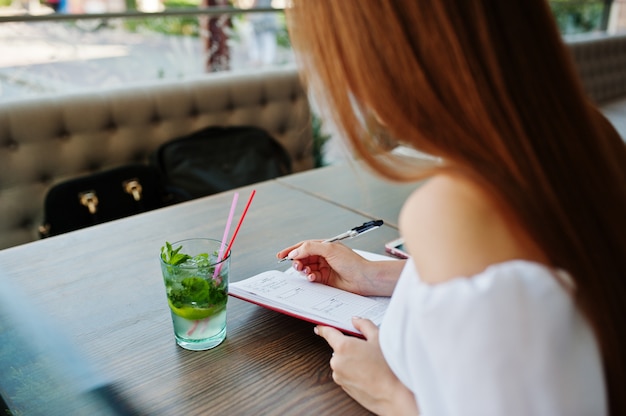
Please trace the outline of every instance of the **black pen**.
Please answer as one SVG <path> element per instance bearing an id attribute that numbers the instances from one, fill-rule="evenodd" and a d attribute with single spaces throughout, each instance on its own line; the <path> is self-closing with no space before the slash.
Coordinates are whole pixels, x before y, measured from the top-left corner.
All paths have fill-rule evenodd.
<path id="1" fill-rule="evenodd" d="M 356 237 L 363 234 L 367 232 L 378 228 L 384 224 L 383 220 L 374 220 L 372 221 L 366 222 L 359 226 L 353 228 L 349 230 L 334 237 L 327 239 L 322 242 L 329 243 L 352 238 Z M 293 259 L 286 257 L 278 261 L 279 263 Z"/>

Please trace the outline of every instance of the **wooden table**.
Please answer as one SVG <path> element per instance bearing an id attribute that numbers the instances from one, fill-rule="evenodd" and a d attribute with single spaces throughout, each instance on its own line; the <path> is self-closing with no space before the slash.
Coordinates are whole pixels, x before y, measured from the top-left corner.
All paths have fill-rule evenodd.
<path id="1" fill-rule="evenodd" d="M 359 162 L 341 163 L 323 168 L 282 177 L 276 180 L 281 183 L 348 209 L 373 219 L 383 219 L 385 223 L 395 228 L 398 228 L 397 222 L 400 210 L 407 197 L 418 187 L 420 183 L 413 183 L 401 184 L 388 181 L 376 176 L 365 168 Z"/>
<path id="2" fill-rule="evenodd" d="M 15 285 L 45 314 L 62 328 L 67 337 L 99 372 L 122 388 L 125 396 L 144 414 L 159 415 L 281 415 L 368 414 L 334 383 L 328 364 L 331 350 L 324 340 L 314 335 L 313 325 L 233 298 L 228 299 L 227 339 L 215 349 L 199 352 L 188 351 L 176 346 L 157 255 L 164 242 L 199 236 L 221 238 L 235 190 L 0 251 L 0 280 Z M 370 213 L 317 196 L 333 168 L 313 171 L 297 177 L 265 182 L 237 190 L 240 200 L 235 219 L 239 217 L 251 190 L 256 188 L 256 194 L 233 248 L 231 280 L 236 281 L 269 269 L 288 267 L 276 264 L 275 253 L 281 248 L 304 239 L 329 237 L 370 219 Z M 0 393 L 17 414 L 46 414 L 45 404 L 38 402 L 36 375 L 22 373 L 17 369 L 9 378 L 4 375 L 0 381 Z M 390 224 L 376 231 L 346 242 L 351 247 L 384 254 L 384 242 L 397 237 L 398 233 L 390 218 L 386 218 Z M 388 186 L 373 182 L 366 186 L 372 196 L 385 195 L 389 208 L 378 212 L 381 202 L 371 206 L 371 214 L 390 216 L 399 210 L 399 200 Z M 360 200 L 361 186 L 350 186 L 351 176 L 331 177 L 333 186 L 340 186 L 345 190 L 343 203 Z M 318 191 L 304 192 L 291 184 L 305 178 L 318 184 Z M 12 392 L 15 383 L 32 387 L 32 392 Z"/>

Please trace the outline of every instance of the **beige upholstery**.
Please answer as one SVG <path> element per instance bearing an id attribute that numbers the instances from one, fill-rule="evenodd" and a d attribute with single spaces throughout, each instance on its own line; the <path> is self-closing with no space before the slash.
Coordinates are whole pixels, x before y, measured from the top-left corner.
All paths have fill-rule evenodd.
<path id="1" fill-rule="evenodd" d="M 572 38 L 568 42 L 585 88 L 590 97 L 597 103 L 601 105 L 616 100 L 626 98 L 626 34 L 621 35 L 598 35 Z"/>
<path id="2" fill-rule="evenodd" d="M 588 94 L 625 140 L 626 140 L 626 34 L 619 35 L 602 35 L 578 37 L 569 40 L 568 44 L 571 50 L 584 86 Z"/>
<path id="3" fill-rule="evenodd" d="M 38 239 L 37 228 L 41 224 L 44 196 L 51 185 L 68 178 L 136 161 L 145 161 L 147 155 L 161 143 L 210 125 L 252 125 L 264 128 L 283 145 L 291 156 L 294 172 L 313 168 L 312 135 L 307 95 L 302 88 L 295 68 L 261 70 L 253 73 L 222 73 L 191 80 L 134 86 L 128 88 L 34 99 L 12 103 L 0 103 L 0 249 Z"/>
<path id="4" fill-rule="evenodd" d="M 242 73 L 220 73 L 198 79 L 145 85 L 94 93 L 79 94 L 0 104 L 0 249 L 38 239 L 37 229 L 41 222 L 44 195 L 51 185 L 64 179 L 130 162 L 144 160 L 148 153 L 165 141 L 210 125 L 253 125 L 263 127 L 281 142 L 291 155 L 295 172 L 313 168 L 312 137 L 308 100 L 300 84 L 295 67 Z M 567 40 L 585 87 L 591 97 L 622 135 L 626 139 L 626 35 L 587 37 Z"/>

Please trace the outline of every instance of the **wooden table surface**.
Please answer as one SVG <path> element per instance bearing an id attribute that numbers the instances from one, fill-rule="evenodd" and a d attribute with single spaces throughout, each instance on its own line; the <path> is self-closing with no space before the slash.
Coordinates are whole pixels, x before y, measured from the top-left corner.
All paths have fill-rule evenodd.
<path id="1" fill-rule="evenodd" d="M 19 287 L 34 305 L 62 328 L 67 337 L 99 372 L 122 387 L 125 395 L 145 414 L 158 415 L 282 415 L 369 414 L 333 383 L 328 363 L 331 351 L 324 340 L 314 335 L 313 325 L 233 298 L 228 299 L 227 339 L 215 349 L 199 352 L 188 351 L 176 346 L 158 259 L 160 248 L 166 240 L 172 242 L 191 237 L 221 238 L 234 191 L 223 193 L 0 251 L 0 279 Z M 232 250 L 231 281 L 236 281 L 269 269 L 287 267 L 276 263 L 275 255 L 278 250 L 303 239 L 329 237 L 377 216 L 382 216 L 389 225 L 345 243 L 351 247 L 384 254 L 384 243 L 399 236 L 393 218 L 407 192 L 406 186 L 395 190 L 379 180 L 365 185 L 369 195 L 361 195 L 364 187 L 350 183 L 355 179 L 349 175 L 335 176 L 331 167 L 238 189 L 240 195 L 235 220 L 239 218 L 251 190 L 256 188 L 256 194 Z M 34 376 L 17 372 L 0 380 L 0 392 L 15 414 L 47 414 L 36 399 L 38 386 L 33 380 L 31 396 L 11 393 L 12 383 L 28 384 Z M 304 191 L 293 185 L 302 180 L 317 182 L 317 188 Z M 332 200 L 332 185 L 342 189 L 338 202 Z"/>
<path id="2" fill-rule="evenodd" d="M 421 183 L 397 183 L 388 181 L 375 175 L 357 162 L 345 162 L 340 164 L 328 166 L 314 171 L 307 171 L 278 178 L 277 181 L 289 186 L 374 219 L 382 219 L 390 226 L 397 228 L 398 215 L 405 200 Z"/>

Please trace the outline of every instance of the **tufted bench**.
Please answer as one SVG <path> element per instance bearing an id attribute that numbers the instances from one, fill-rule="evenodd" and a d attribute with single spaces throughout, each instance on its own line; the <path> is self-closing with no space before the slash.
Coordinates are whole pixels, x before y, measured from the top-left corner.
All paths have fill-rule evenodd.
<path id="1" fill-rule="evenodd" d="M 571 51 L 585 89 L 590 97 L 613 124 L 624 139 L 626 139 L 626 34 L 612 35 L 579 35 L 566 39 Z"/>
<path id="2" fill-rule="evenodd" d="M 258 70 L 253 73 L 219 73 L 193 80 L 162 82 L 105 91 L 33 99 L 12 103 L 0 103 L 0 249 L 37 239 L 45 193 L 51 185 L 65 179 L 135 161 L 143 161 L 148 153 L 165 141 L 210 125 L 252 125 L 265 128 L 287 149 L 292 158 L 294 172 L 313 168 L 311 120 L 307 97 L 301 86 L 295 67 L 279 69 Z M 586 35 L 566 39 L 587 92 L 626 140 L 626 34 L 618 35 Z"/>
<path id="3" fill-rule="evenodd" d="M 41 223 L 44 197 L 51 185 L 69 178 L 137 161 L 145 161 L 149 153 L 163 142 L 211 125 L 250 125 L 264 128 L 284 146 L 292 158 L 294 172 L 310 169 L 314 164 L 310 111 L 307 97 L 294 67 L 238 73 L 219 73 L 191 80 L 154 83 L 110 90 L 33 99 L 9 103 L 0 103 L 0 249 L 38 239 L 38 228 Z"/>

